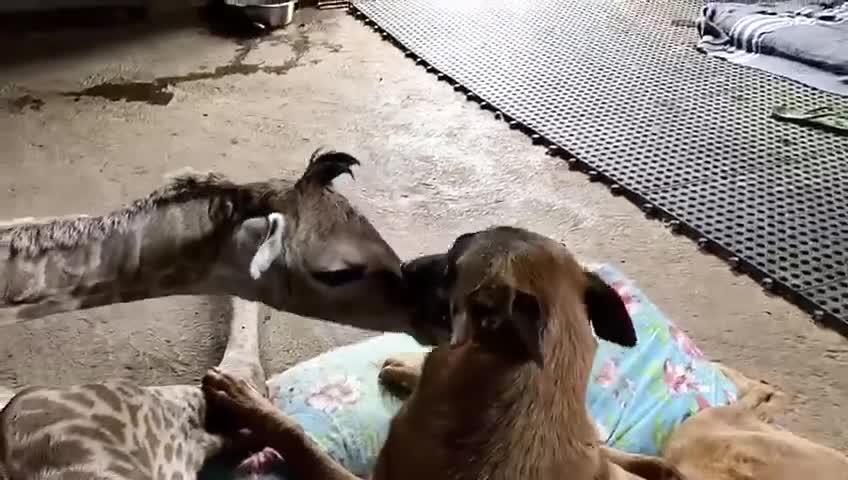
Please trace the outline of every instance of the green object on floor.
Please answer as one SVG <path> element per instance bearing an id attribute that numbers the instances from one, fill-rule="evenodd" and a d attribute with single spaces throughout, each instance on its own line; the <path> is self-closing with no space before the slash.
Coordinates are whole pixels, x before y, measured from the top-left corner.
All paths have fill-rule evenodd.
<path id="1" fill-rule="evenodd" d="M 773 109 L 772 114 L 773 118 L 826 129 L 844 135 L 848 135 L 848 111 L 844 110 L 836 110 L 830 107 L 825 106 L 812 109 L 806 111 L 783 106 L 778 106 Z"/>

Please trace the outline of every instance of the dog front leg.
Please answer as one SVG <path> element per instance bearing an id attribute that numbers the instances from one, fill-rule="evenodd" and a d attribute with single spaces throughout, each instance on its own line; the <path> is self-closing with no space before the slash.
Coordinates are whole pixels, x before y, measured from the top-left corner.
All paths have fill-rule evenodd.
<path id="1" fill-rule="evenodd" d="M 675 467 L 669 462 L 663 458 L 644 455 L 627 453 L 607 446 L 601 446 L 602 456 L 628 473 L 636 476 L 645 480 L 686 480 L 686 477 Z"/>
<path id="2" fill-rule="evenodd" d="M 203 390 L 211 407 L 224 410 L 242 427 L 250 430 L 257 440 L 276 451 L 299 478 L 322 480 L 360 480 L 341 466 L 322 450 L 305 432 L 301 426 L 280 411 L 252 385 L 247 381 L 216 368 L 209 371 L 203 379 Z"/>

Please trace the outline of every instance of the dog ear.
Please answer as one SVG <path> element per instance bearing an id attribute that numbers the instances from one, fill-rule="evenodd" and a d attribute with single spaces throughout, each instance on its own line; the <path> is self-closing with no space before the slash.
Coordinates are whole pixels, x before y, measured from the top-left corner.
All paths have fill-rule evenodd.
<path id="1" fill-rule="evenodd" d="M 482 286 L 470 294 L 468 311 L 474 326 L 475 335 L 481 344 L 505 354 L 517 355 L 525 359 L 529 359 L 536 363 L 540 368 L 544 368 L 543 341 L 547 323 L 544 317 L 543 310 L 538 298 L 533 295 L 502 284 L 498 285 L 489 284 Z"/>
<path id="2" fill-rule="evenodd" d="M 595 273 L 586 271 L 588 285 L 584 295 L 584 299 L 589 319 L 598 337 L 611 342 L 627 347 L 634 347 L 637 342 L 637 336 L 630 316 L 623 301 L 617 292 Z"/>

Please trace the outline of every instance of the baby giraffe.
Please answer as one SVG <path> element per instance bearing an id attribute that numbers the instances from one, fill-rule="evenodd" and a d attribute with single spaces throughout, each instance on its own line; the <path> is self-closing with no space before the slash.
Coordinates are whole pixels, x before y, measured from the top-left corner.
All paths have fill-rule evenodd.
<path id="1" fill-rule="evenodd" d="M 66 311 L 179 294 L 226 294 L 238 297 L 229 342 L 220 368 L 256 388 L 265 386 L 257 349 L 256 301 L 300 315 L 377 330 L 410 330 L 398 256 L 363 215 L 332 187 L 333 180 L 360 162 L 342 152 L 315 152 L 301 177 L 237 184 L 217 174 L 183 176 L 123 208 L 99 217 L 78 216 L 63 219 L 19 221 L 0 226 L 0 324 L 24 321 Z M 64 388 L 30 388 L 17 393 L 0 412 L 0 480 L 174 480 L 194 478 L 202 462 L 225 446 L 224 438 L 206 432 L 206 402 L 198 385 L 143 387 L 126 382 L 108 382 Z M 9 393 L 0 387 L 1 408 Z"/>
<path id="2" fill-rule="evenodd" d="M 636 345 L 636 333 L 619 295 L 593 273 L 584 270 L 561 243 L 519 228 L 498 227 L 459 237 L 446 254 L 407 264 L 403 270 L 405 282 L 433 316 L 434 328 L 443 327 L 443 318 L 449 319 L 452 341 L 429 352 L 420 369 L 414 362 L 391 361 L 383 368 L 382 379 L 406 384 L 413 392 L 393 421 L 371 477 L 375 480 L 618 480 L 639 478 L 680 479 L 681 474 L 660 460 L 609 450 L 602 445 L 584 402 L 596 345 L 591 326 L 599 337 L 626 346 Z M 223 409 L 280 454 L 301 479 L 352 480 L 356 478 L 323 453 L 298 425 L 275 408 L 247 382 L 214 368 L 202 382 L 211 407 Z M 433 294 L 447 298 L 446 317 L 433 310 Z"/>
<path id="3" fill-rule="evenodd" d="M 142 387 L 126 381 L 113 381 L 62 388 L 28 388 L 18 393 L 0 412 L 0 480 L 193 480 L 205 461 L 228 446 L 248 448 L 247 440 L 236 442 L 208 432 L 206 400 L 199 386 L 179 385 Z M 219 366 L 221 370 L 264 392 L 265 375 L 260 363 L 258 345 L 258 304 L 234 298 L 228 343 Z"/>

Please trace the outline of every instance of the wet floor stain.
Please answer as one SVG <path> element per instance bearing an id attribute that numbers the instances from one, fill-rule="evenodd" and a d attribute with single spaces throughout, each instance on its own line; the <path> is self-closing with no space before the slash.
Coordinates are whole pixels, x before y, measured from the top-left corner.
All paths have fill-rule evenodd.
<path id="1" fill-rule="evenodd" d="M 153 105 L 168 105 L 173 98 L 174 94 L 166 90 L 169 85 L 161 84 L 155 81 L 149 82 L 105 83 L 99 84 L 77 92 L 69 92 L 62 94 L 66 96 L 81 97 L 83 96 L 104 98 L 112 101 L 143 102 Z"/>
<path id="2" fill-rule="evenodd" d="M 301 65 L 301 59 L 310 50 L 311 42 L 307 36 L 301 35 L 292 41 L 280 38 L 258 39 L 239 42 L 239 46 L 232 61 L 226 65 L 220 66 L 210 71 L 200 71 L 178 76 L 159 77 L 149 82 L 106 82 L 78 91 L 61 93 L 67 97 L 97 97 L 115 101 L 142 102 L 152 105 L 164 106 L 169 104 L 174 97 L 174 93 L 170 91 L 170 87 L 187 82 L 217 79 L 235 75 L 249 75 L 260 73 L 283 75 L 292 69 Z M 248 54 L 259 44 L 268 40 L 291 45 L 294 57 L 280 65 L 270 65 L 243 63 Z M 326 45 L 332 52 L 332 45 Z"/>
<path id="3" fill-rule="evenodd" d="M 37 111 L 41 111 L 44 104 L 44 101 L 31 95 L 27 94 L 7 101 L 7 109 L 13 113 L 22 113 L 26 110 Z"/>

